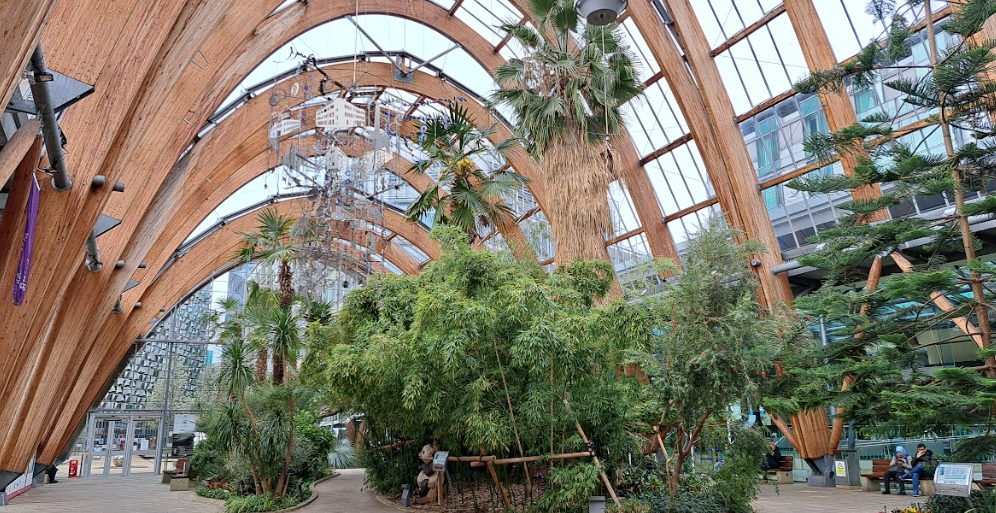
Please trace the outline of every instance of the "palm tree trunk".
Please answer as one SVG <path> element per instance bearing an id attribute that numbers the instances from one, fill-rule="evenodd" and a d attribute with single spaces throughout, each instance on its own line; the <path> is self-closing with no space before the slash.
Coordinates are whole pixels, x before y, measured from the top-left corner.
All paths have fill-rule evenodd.
<path id="1" fill-rule="evenodd" d="M 279 308 L 289 311 L 293 301 L 292 274 L 291 268 L 289 262 L 281 259 L 278 277 L 279 283 Z M 284 383 L 285 367 L 285 357 L 293 358 L 293 355 L 285 355 L 278 351 L 273 351 L 273 385 L 280 385 Z"/>
<path id="2" fill-rule="evenodd" d="M 266 381 L 267 377 L 267 369 L 269 357 L 267 348 L 263 345 L 257 348 L 256 355 L 257 355 L 256 364 L 256 378 L 257 383 L 262 383 Z"/>
<path id="3" fill-rule="evenodd" d="M 605 244 L 605 235 L 612 233 L 611 216 L 607 198 L 608 187 L 613 179 L 611 172 L 607 169 L 599 148 L 594 147 L 586 141 L 584 134 L 569 131 L 554 137 L 545 147 L 541 164 L 547 192 L 548 204 L 546 214 L 550 223 L 556 252 L 555 259 L 559 268 L 579 259 L 594 260 L 609 260 Z"/>

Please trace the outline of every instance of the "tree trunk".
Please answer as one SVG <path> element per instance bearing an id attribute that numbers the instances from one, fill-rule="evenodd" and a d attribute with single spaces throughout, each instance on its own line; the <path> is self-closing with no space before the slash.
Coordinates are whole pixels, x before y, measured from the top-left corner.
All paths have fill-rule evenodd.
<path id="1" fill-rule="evenodd" d="M 255 350 L 257 355 L 256 364 L 256 373 L 257 383 L 264 383 L 267 379 L 267 369 L 269 357 L 267 348 L 263 344 Z"/>
<path id="2" fill-rule="evenodd" d="M 292 272 L 289 262 L 281 259 L 278 277 L 279 283 L 279 307 L 284 310 L 290 311 L 293 301 Z M 273 385 L 280 385 L 284 383 L 285 367 L 286 365 L 285 358 L 294 359 L 294 355 L 284 355 L 279 351 L 273 350 Z"/>
<path id="3" fill-rule="evenodd" d="M 958 222 L 964 248 L 966 260 L 970 262 L 977 259 L 974 237 L 967 216 L 963 213 L 965 204 L 964 185 L 962 181 L 962 170 L 957 166 L 951 166 L 951 175 Z M 983 348 L 988 348 L 992 340 L 991 328 L 988 315 L 983 279 L 980 273 L 972 271 L 969 276 L 969 281 L 974 303 L 978 333 L 977 345 Z M 936 73 L 939 57 L 939 52 L 937 47 L 931 1 L 925 0 L 924 4 L 925 10 L 930 62 L 934 73 Z M 944 95 L 939 94 L 940 105 L 939 112 L 939 124 L 943 138 L 947 157 L 952 160 L 955 156 L 955 152 L 949 120 L 948 122 Z"/>
<path id="4" fill-rule="evenodd" d="M 602 149 L 589 145 L 583 134 L 570 130 L 563 134 L 553 137 L 544 150 L 541 162 L 548 200 L 545 212 L 551 228 L 556 253 L 555 258 L 558 267 L 563 267 L 578 259 L 597 260 L 609 260 L 605 244 L 605 236 L 612 234 L 611 216 L 607 198 L 608 187 L 613 178 L 600 154 Z"/>

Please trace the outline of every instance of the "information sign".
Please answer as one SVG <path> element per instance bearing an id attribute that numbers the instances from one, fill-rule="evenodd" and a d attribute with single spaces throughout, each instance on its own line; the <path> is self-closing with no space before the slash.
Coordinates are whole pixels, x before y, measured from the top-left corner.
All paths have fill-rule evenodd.
<path id="1" fill-rule="evenodd" d="M 846 478 L 847 476 L 847 466 L 845 460 L 835 460 L 835 473 L 837 477 Z"/>
<path id="2" fill-rule="evenodd" d="M 446 467 L 446 464 L 448 456 L 448 451 L 438 451 L 434 453 L 432 468 L 436 471 L 444 471 Z"/>
<path id="3" fill-rule="evenodd" d="M 957 463 L 940 463 L 935 471 L 933 480 L 934 484 L 935 492 L 940 495 L 948 495 L 965 497 L 969 497 L 973 478 L 973 464 Z"/>

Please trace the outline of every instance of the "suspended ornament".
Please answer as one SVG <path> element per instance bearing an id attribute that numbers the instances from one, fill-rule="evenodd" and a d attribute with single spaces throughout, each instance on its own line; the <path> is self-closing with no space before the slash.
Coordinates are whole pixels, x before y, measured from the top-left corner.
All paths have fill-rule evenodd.
<path id="1" fill-rule="evenodd" d="M 367 117 L 365 110 L 341 98 L 336 98 L 327 104 L 316 113 L 316 126 L 323 129 L 337 131 L 365 125 Z"/>
<path id="2" fill-rule="evenodd" d="M 282 113 L 278 118 L 276 122 L 271 125 L 269 132 L 269 136 L 271 140 L 279 140 L 279 138 L 295 131 L 301 127 L 301 122 L 297 119 L 292 118 L 289 113 Z"/>
<path id="3" fill-rule="evenodd" d="M 627 6 L 627 0 L 577 0 L 575 7 L 579 14 L 585 18 L 590 25 L 603 26 L 613 23 Z"/>

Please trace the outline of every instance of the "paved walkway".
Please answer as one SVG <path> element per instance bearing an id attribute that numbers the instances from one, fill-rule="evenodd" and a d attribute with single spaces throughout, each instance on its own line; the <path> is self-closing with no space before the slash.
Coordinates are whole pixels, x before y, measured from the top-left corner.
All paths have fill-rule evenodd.
<path id="1" fill-rule="evenodd" d="M 0 513 L 38 512 L 61 513 L 153 512 L 158 513 L 223 513 L 223 502 L 198 497 L 192 492 L 170 492 L 167 485 L 160 484 L 158 476 L 141 474 L 126 477 L 67 479 L 31 490 L 13 499 L 9 507 L 0 507 Z M 822 513 L 876 513 L 910 505 L 915 501 L 926 501 L 925 496 L 915 500 L 912 496 L 885 495 L 841 488 L 831 489 L 811 488 L 802 483 L 780 486 L 778 495 L 772 485 L 762 485 L 760 497 L 754 504 L 757 513 L 782 513 L 788 511 L 807 511 L 819 509 Z M 340 475 L 316 485 L 319 496 L 314 501 L 298 511 L 302 513 L 397 513 L 398 509 L 384 504 L 377 499 L 373 492 L 363 486 L 363 469 L 340 470 Z"/>
<path id="2" fill-rule="evenodd" d="M 319 495 L 314 501 L 298 511 L 304 513 L 393 513 L 398 511 L 380 502 L 372 491 L 363 487 L 364 475 L 363 469 L 348 469 L 338 471 L 340 475 L 322 482 L 315 486 Z"/>
<path id="3" fill-rule="evenodd" d="M 161 484 L 160 476 L 149 474 L 139 474 L 126 477 L 114 476 L 70 479 L 60 478 L 57 483 L 44 485 L 27 491 L 11 499 L 8 506 L 0 508 L 0 513 L 40 512 L 49 513 L 98 513 L 121 512 L 190 513 L 220 513 L 225 510 L 222 501 L 213 501 L 197 496 L 193 491 L 169 492 L 169 485 Z"/>
<path id="4" fill-rule="evenodd" d="M 773 485 L 762 485 L 760 496 L 754 503 L 755 511 L 759 513 L 783 513 L 789 511 L 819 511 L 823 513 L 876 513 L 884 511 L 888 513 L 895 509 L 909 506 L 915 502 L 924 503 L 928 497 L 913 498 L 911 490 L 906 491 L 911 495 L 903 496 L 894 494 L 884 496 L 879 492 L 864 492 L 859 489 L 835 488 L 821 488 L 809 487 L 804 483 L 795 483 L 791 485 L 780 485 L 778 495 Z"/>

